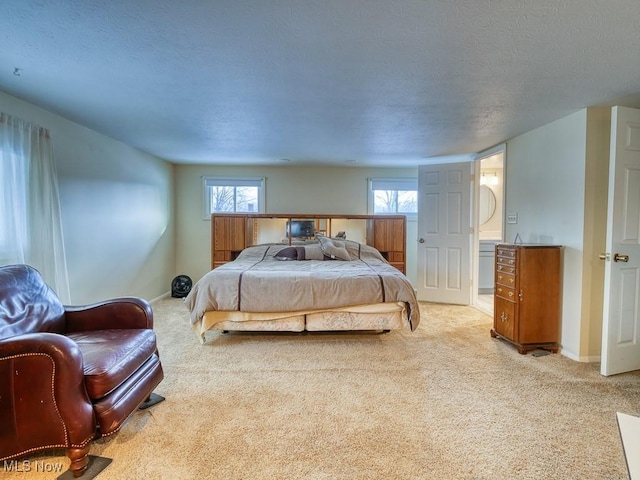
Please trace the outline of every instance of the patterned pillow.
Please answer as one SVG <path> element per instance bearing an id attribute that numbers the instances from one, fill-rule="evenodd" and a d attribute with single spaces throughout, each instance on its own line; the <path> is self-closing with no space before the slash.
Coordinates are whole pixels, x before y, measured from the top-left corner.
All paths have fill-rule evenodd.
<path id="1" fill-rule="evenodd" d="M 351 259 L 350 255 L 345 247 L 345 243 L 341 241 L 318 235 L 315 237 L 319 240 L 322 251 L 325 256 L 333 260 L 339 260 L 350 261 Z"/>
<path id="2" fill-rule="evenodd" d="M 341 240 L 345 245 L 345 247 L 349 255 L 351 260 L 356 260 L 361 257 L 360 253 L 362 248 L 363 248 L 363 244 L 352 240 Z"/>

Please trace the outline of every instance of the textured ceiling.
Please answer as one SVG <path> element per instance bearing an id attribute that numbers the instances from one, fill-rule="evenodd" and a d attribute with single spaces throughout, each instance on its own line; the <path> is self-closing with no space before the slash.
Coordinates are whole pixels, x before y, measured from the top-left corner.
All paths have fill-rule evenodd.
<path id="1" fill-rule="evenodd" d="M 0 89 L 116 139 L 175 163 L 248 164 L 325 164 L 397 166 L 427 163 L 429 157 L 474 153 L 588 106 L 620 104 L 640 107 L 640 1 L 632 0 L 147 0 L 1 0 L 0 5 Z"/>

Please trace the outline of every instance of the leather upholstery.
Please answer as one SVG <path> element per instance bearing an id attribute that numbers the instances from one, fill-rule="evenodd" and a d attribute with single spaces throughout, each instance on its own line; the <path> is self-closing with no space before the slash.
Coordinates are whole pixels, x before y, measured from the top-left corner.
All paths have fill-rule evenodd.
<path id="1" fill-rule="evenodd" d="M 152 330 L 100 330 L 88 332 L 71 333 L 67 336 L 76 343 L 82 352 L 84 363 L 85 384 L 89 397 L 94 401 L 102 398 L 120 385 L 146 362 L 151 356 L 155 354 L 156 346 L 155 336 Z"/>
<path id="2" fill-rule="evenodd" d="M 26 455 L 36 451 L 66 447 L 74 476 L 82 475 L 87 463 L 88 446 L 93 439 L 115 433 L 161 381 L 163 374 L 153 329 L 153 313 L 147 301 L 132 297 L 110 300 L 86 306 L 64 307 L 53 290 L 45 284 L 37 271 L 27 265 L 0 266 L 0 419 L 0 461 Z"/>
<path id="3" fill-rule="evenodd" d="M 62 333 L 64 329 L 64 309 L 57 296 L 50 287 L 43 283 L 39 274 L 36 270 L 19 265 L 2 267 L 3 271 L 0 281 L 0 320 L 0 339 L 23 333 L 34 332 L 49 332 Z"/>

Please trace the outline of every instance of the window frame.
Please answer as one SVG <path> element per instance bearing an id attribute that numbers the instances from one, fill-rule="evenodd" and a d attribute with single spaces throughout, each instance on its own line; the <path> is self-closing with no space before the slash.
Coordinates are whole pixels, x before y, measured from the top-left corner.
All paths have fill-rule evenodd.
<path id="1" fill-rule="evenodd" d="M 256 212 L 238 212 L 235 210 L 237 206 L 234 200 L 234 211 L 229 213 L 265 213 L 265 191 L 266 177 L 246 177 L 224 176 L 202 176 L 202 204 L 203 220 L 210 220 L 213 213 L 226 213 L 224 212 L 215 212 L 211 211 L 211 192 L 209 187 L 218 186 L 231 186 L 235 187 L 252 186 L 258 188 L 258 205 Z"/>
<path id="2" fill-rule="evenodd" d="M 405 215 L 408 220 L 416 220 L 418 215 L 417 208 L 418 179 L 413 177 L 383 178 L 376 177 L 368 179 L 368 210 L 370 215 Z M 375 213 L 375 190 L 402 191 L 416 191 L 416 212 L 397 212 L 398 204 L 396 196 L 396 212 Z M 385 188 L 374 188 L 376 187 L 387 187 Z"/>

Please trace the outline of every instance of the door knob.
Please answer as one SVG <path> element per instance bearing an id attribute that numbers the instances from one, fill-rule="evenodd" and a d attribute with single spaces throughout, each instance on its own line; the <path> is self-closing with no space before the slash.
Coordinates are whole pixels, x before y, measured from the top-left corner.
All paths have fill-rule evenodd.
<path id="1" fill-rule="evenodd" d="M 419 238 L 418 241 L 420 243 L 425 243 L 425 239 L 423 238 Z"/>
<path id="2" fill-rule="evenodd" d="M 613 257 L 613 261 L 616 262 L 623 262 L 625 263 L 629 261 L 629 256 L 627 255 L 615 253 Z"/>
<path id="3" fill-rule="evenodd" d="M 601 260 L 608 260 L 609 258 L 609 254 L 607 253 L 602 253 L 597 257 Z"/>

